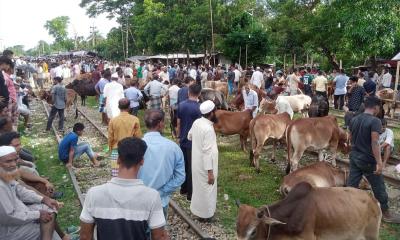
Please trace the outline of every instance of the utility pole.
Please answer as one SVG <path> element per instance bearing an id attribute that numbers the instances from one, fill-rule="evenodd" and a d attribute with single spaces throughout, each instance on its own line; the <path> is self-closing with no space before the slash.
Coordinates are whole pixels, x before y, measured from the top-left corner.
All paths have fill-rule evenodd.
<path id="1" fill-rule="evenodd" d="M 96 30 L 96 26 L 93 24 L 94 25 L 90 27 L 91 31 L 90 34 L 91 32 L 92 38 L 92 46 L 94 49 L 95 45 Z"/>
<path id="2" fill-rule="evenodd" d="M 212 42 L 212 51 L 211 53 L 213 57 L 213 62 L 215 67 L 215 57 L 214 50 L 215 52 L 214 46 L 215 48 L 214 41 L 214 37 L 213 22 L 213 17 L 212 4 L 212 0 L 210 0 L 210 20 L 211 26 Z"/>
<path id="3" fill-rule="evenodd" d="M 126 49 L 125 47 L 126 53 L 126 58 L 127 58 L 129 57 L 128 52 L 128 45 L 129 29 L 129 18 L 127 14 L 126 19 Z"/>

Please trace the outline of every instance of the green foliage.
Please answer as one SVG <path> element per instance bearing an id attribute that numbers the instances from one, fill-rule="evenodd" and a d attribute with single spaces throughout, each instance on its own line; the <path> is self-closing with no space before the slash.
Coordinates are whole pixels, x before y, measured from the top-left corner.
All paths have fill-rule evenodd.
<path id="1" fill-rule="evenodd" d="M 22 45 L 14 45 L 14 46 L 6 48 L 7 49 L 13 51 L 15 56 L 20 56 L 24 55 L 25 51 L 24 50 L 24 46 Z"/>
<path id="2" fill-rule="evenodd" d="M 68 31 L 69 17 L 67 16 L 60 16 L 50 20 L 46 21 L 45 25 L 44 26 L 48 31 L 51 36 L 53 36 L 56 42 L 61 42 L 67 39 L 68 34 L 67 29 Z"/>

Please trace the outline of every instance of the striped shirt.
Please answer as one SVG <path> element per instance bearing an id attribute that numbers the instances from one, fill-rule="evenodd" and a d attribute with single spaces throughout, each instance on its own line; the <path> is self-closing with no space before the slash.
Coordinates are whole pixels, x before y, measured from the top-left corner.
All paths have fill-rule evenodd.
<path id="1" fill-rule="evenodd" d="M 110 181 L 102 185 L 93 187 L 89 190 L 86 196 L 85 201 L 80 217 L 81 221 L 87 223 L 95 223 L 97 227 L 97 235 L 99 240 L 105 239 L 120 240 L 146 239 L 146 228 L 154 229 L 162 227 L 166 224 L 161 203 L 160 197 L 157 191 L 145 186 L 141 180 L 137 179 L 132 179 L 112 178 Z"/>

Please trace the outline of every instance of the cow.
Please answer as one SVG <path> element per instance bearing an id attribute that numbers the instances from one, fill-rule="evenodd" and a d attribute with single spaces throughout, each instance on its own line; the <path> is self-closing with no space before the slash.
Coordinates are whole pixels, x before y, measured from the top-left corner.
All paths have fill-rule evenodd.
<path id="1" fill-rule="evenodd" d="M 276 100 L 271 100 L 267 98 L 263 98 L 261 102 L 260 103 L 260 111 L 262 112 L 269 113 L 273 113 L 276 109 L 277 102 L 282 101 L 287 101 L 290 105 L 293 111 L 294 112 L 298 112 L 303 114 L 303 118 L 307 116 L 307 111 L 312 101 L 310 97 L 306 95 L 302 94 L 297 94 L 299 95 L 287 96 L 281 96 L 283 95 L 278 96 Z"/>
<path id="2" fill-rule="evenodd" d="M 266 205 L 257 209 L 251 206 L 237 202 L 239 208 L 236 226 L 237 240 L 243 240 L 258 239 L 275 240 L 340 240 L 359 239 L 378 240 L 382 213 L 377 200 L 367 192 L 359 189 L 342 187 L 326 188 L 313 188 L 309 183 L 303 182 L 294 187 L 290 193 L 282 200 L 271 205 Z"/>
<path id="3" fill-rule="evenodd" d="M 205 87 L 208 88 L 214 89 L 223 93 L 226 98 L 228 97 L 228 84 L 227 82 L 215 81 L 206 81 L 205 83 Z"/>
<path id="4" fill-rule="evenodd" d="M 345 153 L 349 153 L 349 137 L 347 133 L 339 127 L 336 118 L 333 116 L 324 116 L 326 117 L 314 118 L 303 118 L 294 120 L 288 127 L 286 131 L 287 153 L 287 158 L 288 162 L 286 173 L 296 170 L 299 162 L 305 150 L 309 149 L 318 150 L 319 152 L 319 161 L 323 161 L 323 155 L 322 150 L 329 147 L 330 150 L 333 154 L 332 164 L 336 167 L 336 153 L 338 148 Z M 293 147 L 293 156 L 291 156 L 292 149 Z"/>
<path id="5" fill-rule="evenodd" d="M 205 102 L 203 101 L 209 100 L 213 101 L 216 106 L 217 110 L 218 109 L 228 110 L 228 105 L 223 94 L 223 93 L 214 89 L 207 88 L 203 88 L 201 91 L 201 95 L 199 97 L 200 102 Z"/>
<path id="6" fill-rule="evenodd" d="M 346 186 L 347 180 L 349 175 L 349 171 L 345 169 L 341 169 L 333 167 L 332 165 L 326 162 L 319 162 L 300 168 L 293 172 L 288 175 L 284 176 L 280 189 L 281 194 L 286 196 L 294 187 L 301 182 L 307 182 L 314 187 L 341 187 Z M 369 186 L 367 180 L 363 178 L 360 184 L 359 189 L 369 189 Z"/>
<path id="7" fill-rule="evenodd" d="M 385 100 L 388 100 L 393 101 L 394 95 L 395 93 L 393 89 L 387 88 L 385 88 L 376 92 L 376 96 L 381 99 L 382 99 L 383 108 L 387 115 L 390 116 L 390 113 L 391 109 L 396 109 L 399 105 L 398 103 L 390 102 L 387 104 Z M 400 96 L 399 93 L 396 97 L 396 101 L 400 101 Z M 384 106 L 387 105 L 387 106 L 387 111 Z"/>
<path id="8" fill-rule="evenodd" d="M 225 135 L 239 134 L 240 136 L 241 149 L 246 152 L 246 144 L 249 134 L 249 124 L 252 119 L 252 112 L 249 108 L 245 110 L 240 112 L 234 112 L 222 110 L 217 110 L 216 113 L 217 123 L 214 124 L 215 131 Z"/>
<path id="9" fill-rule="evenodd" d="M 323 117 L 328 115 L 329 111 L 329 105 L 328 101 L 325 97 L 321 96 L 313 96 L 312 99 L 308 112 L 308 116 L 311 117 Z"/>
<path id="10" fill-rule="evenodd" d="M 259 157 L 265 142 L 270 138 L 274 140 L 273 142 L 272 161 L 275 161 L 276 140 L 282 139 L 285 135 L 285 131 L 291 120 L 290 116 L 287 112 L 275 115 L 264 115 L 262 114 L 257 116 L 252 120 L 250 122 L 249 128 L 251 141 L 252 151 L 250 151 L 250 165 L 255 167 L 257 172 L 260 173 L 259 161 Z"/>
<path id="11" fill-rule="evenodd" d="M 68 89 L 73 89 L 81 98 L 81 105 L 84 106 L 86 105 L 86 97 L 89 96 L 96 96 L 97 94 L 97 92 L 95 90 L 95 84 L 93 81 L 86 79 L 84 79 L 80 80 L 76 79 L 72 81 L 72 82 L 65 86 Z"/>
<path id="12" fill-rule="evenodd" d="M 66 108 L 68 112 L 70 108 L 73 104 L 75 107 L 75 120 L 78 116 L 77 103 L 77 94 L 74 90 L 70 89 L 66 89 L 67 99 L 66 104 Z M 50 91 L 40 90 L 39 94 L 39 98 L 42 100 L 44 100 L 49 104 L 53 104 L 53 102 L 52 95 Z"/>

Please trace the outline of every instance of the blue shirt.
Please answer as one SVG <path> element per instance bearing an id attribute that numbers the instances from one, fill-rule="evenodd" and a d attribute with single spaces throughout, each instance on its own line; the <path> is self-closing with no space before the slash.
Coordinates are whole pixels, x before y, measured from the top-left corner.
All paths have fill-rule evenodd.
<path id="1" fill-rule="evenodd" d="M 77 146 L 78 140 L 78 135 L 74 132 L 70 132 L 62 139 L 59 145 L 58 151 L 59 159 L 64 162 L 68 160 L 69 156 L 69 152 L 71 147 L 73 147 Z"/>
<path id="2" fill-rule="evenodd" d="M 193 122 L 197 119 L 201 117 L 200 106 L 200 104 L 196 101 L 194 101 L 189 99 L 184 101 L 179 104 L 177 116 L 180 120 L 180 143 L 181 147 L 190 148 L 192 147 L 192 142 L 187 139 L 187 137 L 188 133 L 192 126 Z"/>
<path id="3" fill-rule="evenodd" d="M 139 106 L 139 102 L 143 96 L 141 92 L 135 87 L 130 87 L 124 91 L 125 96 L 130 102 L 130 108 L 138 107 Z"/>
<path id="4" fill-rule="evenodd" d="M 178 94 L 178 98 L 177 103 L 178 105 L 182 102 L 188 99 L 189 88 L 186 86 L 182 87 L 180 90 L 179 88 Z"/>
<path id="5" fill-rule="evenodd" d="M 99 90 L 100 93 L 103 94 L 105 85 L 110 82 L 110 81 L 104 78 L 101 78 L 97 83 L 95 86 L 95 89 Z"/>
<path id="6" fill-rule="evenodd" d="M 177 188 L 181 186 L 185 179 L 185 170 L 183 153 L 176 143 L 164 137 L 158 132 L 149 132 L 144 135 L 143 139 L 147 145 L 147 149 L 144 156 L 144 165 L 139 169 L 138 178 L 142 179 L 145 185 L 158 191 L 160 195 L 163 207 L 168 205 L 171 195 Z"/>
<path id="7" fill-rule="evenodd" d="M 334 81 L 336 84 L 334 95 L 342 95 L 346 94 L 347 90 L 346 88 L 347 84 L 349 78 L 345 75 L 343 74 L 339 74 L 334 80 Z"/>
<path id="8" fill-rule="evenodd" d="M 169 72 L 169 76 L 170 80 L 174 79 L 176 76 L 176 69 L 173 67 L 172 67 L 167 71 Z"/>

